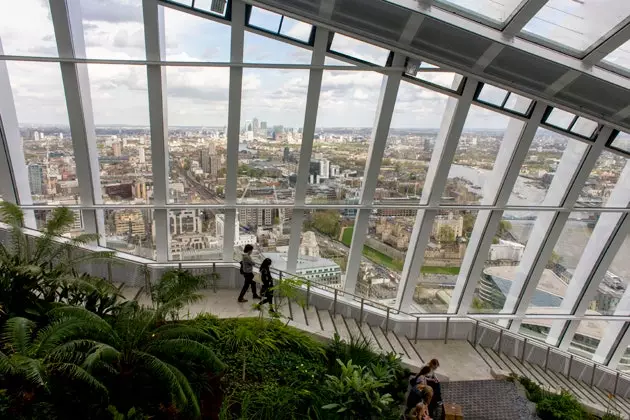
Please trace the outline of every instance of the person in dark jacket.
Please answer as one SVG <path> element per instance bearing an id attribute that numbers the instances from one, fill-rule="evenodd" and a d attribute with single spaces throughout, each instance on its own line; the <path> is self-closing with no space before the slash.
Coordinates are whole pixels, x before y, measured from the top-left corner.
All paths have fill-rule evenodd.
<path id="1" fill-rule="evenodd" d="M 244 252 L 243 252 L 240 271 L 244 278 L 244 284 L 242 288 L 238 298 L 238 302 L 247 302 L 247 299 L 244 299 L 244 296 L 250 286 L 252 290 L 254 300 L 255 299 L 260 299 L 256 292 L 256 284 L 254 281 L 254 275 L 253 271 L 254 263 L 251 257 L 251 254 L 253 250 L 253 246 L 251 244 L 247 244 L 244 248 Z"/>
<path id="2" fill-rule="evenodd" d="M 274 312 L 273 305 L 273 280 L 271 275 L 270 268 L 273 261 L 269 258 L 265 258 L 262 263 L 260 267 L 260 272 L 261 280 L 263 284 L 261 294 L 265 298 L 261 301 L 261 305 L 269 302 L 270 308 L 270 312 Z"/>

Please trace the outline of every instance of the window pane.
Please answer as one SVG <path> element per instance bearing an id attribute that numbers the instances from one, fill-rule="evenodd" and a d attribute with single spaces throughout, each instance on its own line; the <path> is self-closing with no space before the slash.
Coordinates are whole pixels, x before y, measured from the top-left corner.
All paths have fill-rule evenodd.
<path id="1" fill-rule="evenodd" d="M 105 231 L 106 246 L 117 251 L 126 253 L 150 259 L 155 259 L 155 246 L 153 233 L 154 231 L 153 210 L 126 209 L 104 209 L 105 219 Z"/>
<path id="2" fill-rule="evenodd" d="M 537 290 L 526 312 L 540 314 L 561 313 L 565 310 L 559 309 L 576 267 L 591 235 L 599 214 L 582 212 L 572 212 L 564 227 L 541 276 L 537 284 Z"/>
<path id="3" fill-rule="evenodd" d="M 451 72 L 433 71 L 419 71 L 414 77 L 417 79 L 442 87 L 453 91 L 457 91 L 460 85 L 463 78 L 462 76 L 456 73 Z"/>
<path id="4" fill-rule="evenodd" d="M 619 149 L 628 153 L 630 153 L 630 135 L 626 133 L 622 132 L 620 132 L 614 140 L 611 145 L 613 147 Z"/>
<path id="5" fill-rule="evenodd" d="M 506 211 L 498 227 L 481 275 L 477 284 L 469 311 L 473 313 L 499 313 L 503 307 L 512 283 L 514 275 L 523 255 L 524 250 L 536 220 L 536 218 L 525 212 Z M 533 299 L 537 302 L 542 291 L 536 290 Z"/>
<path id="6" fill-rule="evenodd" d="M 433 224 L 429 243 L 425 251 L 424 260 L 415 290 L 411 308 L 411 312 L 446 313 L 453 293 L 460 269 L 474 225 L 477 215 L 477 211 L 447 211 L 443 210 L 436 217 Z"/>
<path id="7" fill-rule="evenodd" d="M 354 71 L 324 71 L 317 120 L 317 126 L 314 142 L 309 174 L 309 182 L 306 194 L 306 203 L 357 203 L 366 162 L 382 78 L 381 74 L 370 72 L 361 72 L 360 77 Z M 360 109 L 361 112 L 347 113 L 348 109 Z"/>
<path id="8" fill-rule="evenodd" d="M 169 139 L 169 153 L 171 172 L 170 198 L 173 203 L 207 203 L 216 204 L 224 202 L 226 175 L 226 141 L 228 105 L 229 69 L 223 68 L 170 67 L 166 68 L 167 74 Z"/>
<path id="9" fill-rule="evenodd" d="M 546 119 L 545 123 L 553 126 L 567 130 L 574 119 L 575 115 L 573 114 L 558 108 L 554 108 Z"/>
<path id="10" fill-rule="evenodd" d="M 577 53 L 584 51 L 597 42 L 630 14 L 630 3 L 616 0 L 600 0 L 596 2 L 588 1 L 560 0 L 549 0 L 527 24 L 522 32 L 539 37 L 552 44 L 561 48 L 565 48 Z"/>
<path id="11" fill-rule="evenodd" d="M 378 179 L 375 200 L 382 203 L 418 204 L 421 194 L 442 116 L 446 107 L 447 97 L 443 95 L 407 82 L 402 82 L 400 86 L 384 154 Z"/>
<path id="12" fill-rule="evenodd" d="M 207 61 L 228 62 L 230 58 L 230 31 L 228 25 L 220 23 L 190 14 L 171 9 L 163 6 L 165 25 L 166 51 L 166 59 L 170 61 Z M 197 0 L 196 7 L 200 4 L 202 0 Z"/>
<path id="13" fill-rule="evenodd" d="M 467 15 L 474 19 L 479 18 L 483 20 L 489 20 L 498 24 L 506 22 L 512 13 L 516 12 L 523 0 L 504 0 L 500 2 L 489 0 L 437 0 L 436 3 L 462 10 Z"/>
<path id="14" fill-rule="evenodd" d="M 562 158 L 568 152 L 571 163 L 563 167 L 561 177 L 571 177 L 581 162 L 577 157 L 582 157 L 588 145 L 542 128 L 538 128 L 533 142 L 521 168 L 513 190 L 508 201 L 508 205 L 523 206 L 533 206 L 537 205 L 550 206 L 560 205 L 564 195 L 558 194 L 547 197 L 547 192 L 555 176 Z"/>
<path id="15" fill-rule="evenodd" d="M 511 92 L 505 105 L 505 108 L 510 110 L 524 115 L 528 112 L 532 102 L 531 100 L 520 95 Z"/>
<path id="16" fill-rule="evenodd" d="M 94 1 L 88 2 L 81 2 L 83 27 L 85 36 L 86 58 L 129 59 L 144 60 L 146 56 L 142 7 L 142 0 L 116 0 L 107 2 Z M 115 15 L 109 10 L 116 8 Z"/>
<path id="17" fill-rule="evenodd" d="M 382 66 L 386 64 L 389 55 L 389 51 L 383 48 L 357 40 L 352 38 L 335 32 L 330 50 L 351 57 L 364 61 Z"/>
<path id="18" fill-rule="evenodd" d="M 395 306 L 398 288 L 411 235 L 415 221 L 417 212 L 414 208 L 404 209 L 390 208 L 392 209 L 379 209 L 375 215 L 371 216 L 368 228 L 366 242 L 363 249 L 363 260 L 361 264 L 361 269 L 357 285 L 357 293 L 368 298 L 381 301 L 384 305 Z M 343 237 L 344 244 L 349 246 L 352 236 L 352 228 L 346 228 Z"/>
<path id="19" fill-rule="evenodd" d="M 249 32 L 245 32 L 244 53 L 244 61 L 248 63 L 276 63 L 299 64 L 311 64 L 311 51 L 288 43 L 272 39 Z M 253 69 L 245 69 L 251 71 Z"/>
<path id="20" fill-rule="evenodd" d="M 223 257 L 223 238 L 217 234 L 217 219 L 221 224 L 222 211 L 215 209 L 184 209 L 180 210 L 172 210 L 168 212 L 169 226 L 169 257 L 173 260 L 221 260 Z"/>
<path id="21" fill-rule="evenodd" d="M 5 55 L 45 56 L 58 56 L 56 41 L 50 11 L 49 2 L 37 0 L 23 0 L 19 1 L 0 1 L 0 37 Z"/>
<path id="22" fill-rule="evenodd" d="M 492 204 L 497 191 L 491 191 L 484 187 L 487 179 L 493 175 L 493 167 L 506 129 L 511 118 L 474 105 L 467 116 L 449 173 L 445 189 L 442 194 L 442 203 L 458 205 Z"/>
<path id="23" fill-rule="evenodd" d="M 32 198 L 35 203 L 45 203 L 56 204 L 62 201 L 66 204 L 79 204 L 78 183 L 72 142 L 70 134 L 65 97 L 59 65 L 54 63 L 14 62 L 6 62 L 22 138 L 25 161 L 27 167 Z"/>
<path id="24" fill-rule="evenodd" d="M 608 55 L 603 59 L 603 62 L 627 71 L 630 71 L 630 41 L 627 41 L 622 45 Z"/>
<path id="25" fill-rule="evenodd" d="M 280 28 L 281 15 L 267 10 L 252 6 L 248 24 L 274 33 L 278 33 Z"/>
<path id="26" fill-rule="evenodd" d="M 95 123 L 97 127 L 97 143 L 103 200 L 106 202 L 129 201 L 148 203 L 152 195 L 152 173 L 150 148 L 147 81 L 145 69 L 137 66 L 97 64 L 88 64 L 88 68 Z"/>
<path id="27" fill-rule="evenodd" d="M 488 84 L 484 84 L 481 91 L 478 96 L 478 100 L 501 107 L 505 98 L 508 94 L 508 91 Z"/>
<path id="28" fill-rule="evenodd" d="M 579 116 L 575 123 L 571 129 L 571 132 L 578 134 L 585 137 L 591 138 L 594 132 L 598 125 L 596 122 L 587 119 Z"/>
<path id="29" fill-rule="evenodd" d="M 312 32 L 313 26 L 304 22 L 285 16 L 282 22 L 282 25 L 280 30 L 280 34 L 299 41 L 306 43 L 308 43 Z"/>
<path id="30" fill-rule="evenodd" d="M 617 182 L 622 171 L 629 160 L 611 152 L 603 151 L 596 162 L 579 196 L 577 203 L 578 206 L 593 207 L 598 207 L 606 205 L 611 193 Z"/>
<path id="31" fill-rule="evenodd" d="M 308 83 L 308 70 L 284 70 L 244 69 L 241 117 L 241 142 L 239 150 L 239 160 L 237 193 L 239 203 L 256 203 L 293 202 L 294 188 L 299 157 L 299 146 L 301 142 Z"/>

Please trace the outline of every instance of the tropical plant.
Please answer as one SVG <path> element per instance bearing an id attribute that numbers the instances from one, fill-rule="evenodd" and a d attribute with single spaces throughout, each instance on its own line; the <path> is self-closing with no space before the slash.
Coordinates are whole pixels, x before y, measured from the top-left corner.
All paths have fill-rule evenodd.
<path id="1" fill-rule="evenodd" d="M 201 276 L 194 275 L 187 270 L 178 269 L 167 271 L 151 289 L 151 298 L 155 309 L 168 316 L 173 320 L 179 319 L 179 313 L 184 306 L 194 303 L 204 298 L 198 291 L 208 286 L 208 279 Z"/>
<path id="2" fill-rule="evenodd" d="M 24 230 L 24 212 L 14 204 L 5 201 L 0 203 L 0 218 L 10 226 L 10 240 L 8 245 L 0 244 L 0 302 L 7 316 L 27 316 L 40 315 L 48 310 L 51 303 L 70 299 L 75 303 L 76 292 L 83 294 L 96 293 L 103 290 L 95 286 L 95 282 L 90 276 L 77 276 L 75 270 L 80 264 L 97 261 L 109 260 L 113 256 L 113 252 L 93 252 L 79 253 L 76 248 L 99 239 L 97 234 L 82 234 L 72 237 L 63 237 L 70 229 L 74 222 L 74 213 L 66 207 L 60 207 L 53 209 L 51 215 L 38 237 L 29 237 Z M 62 297 L 59 293 L 65 290 L 67 294 Z"/>
<path id="3" fill-rule="evenodd" d="M 563 390 L 558 394 L 550 394 L 541 399 L 536 405 L 536 410 L 539 417 L 543 420 L 580 420 L 588 417 L 584 409 L 578 400 L 568 392 Z"/>
<path id="4" fill-rule="evenodd" d="M 326 349 L 326 354 L 329 364 L 329 371 L 334 374 L 340 374 L 340 365 L 336 362 L 340 359 L 342 363 L 346 363 L 352 360 L 358 365 L 367 366 L 374 362 L 378 359 L 378 355 L 371 350 L 370 346 L 370 342 L 364 338 L 350 335 L 348 341 L 342 340 L 336 332 Z"/>

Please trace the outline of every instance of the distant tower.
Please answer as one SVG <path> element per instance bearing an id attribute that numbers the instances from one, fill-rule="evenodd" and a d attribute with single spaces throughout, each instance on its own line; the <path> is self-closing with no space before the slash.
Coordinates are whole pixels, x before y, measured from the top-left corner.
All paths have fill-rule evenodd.
<path id="1" fill-rule="evenodd" d="M 140 147 L 139 150 L 139 163 L 144 164 L 146 163 L 145 156 L 145 152 L 144 147 Z"/>
<path id="2" fill-rule="evenodd" d="M 253 120 L 252 125 L 253 131 L 256 131 L 260 129 L 260 127 L 259 120 L 255 117 Z"/>
<path id="3" fill-rule="evenodd" d="M 117 141 L 112 144 L 112 148 L 114 157 L 120 157 L 122 154 L 122 146 L 121 142 Z"/>
<path id="4" fill-rule="evenodd" d="M 44 171 L 42 166 L 38 164 L 29 164 L 28 169 L 29 185 L 31 190 L 31 194 L 36 195 L 44 195 Z"/>
<path id="5" fill-rule="evenodd" d="M 34 131 L 33 136 L 33 137 L 35 141 L 39 141 L 40 139 L 40 133 L 38 131 Z"/>
<path id="6" fill-rule="evenodd" d="M 290 158 L 290 152 L 288 147 L 285 147 L 284 150 L 283 158 L 283 162 L 289 162 Z"/>

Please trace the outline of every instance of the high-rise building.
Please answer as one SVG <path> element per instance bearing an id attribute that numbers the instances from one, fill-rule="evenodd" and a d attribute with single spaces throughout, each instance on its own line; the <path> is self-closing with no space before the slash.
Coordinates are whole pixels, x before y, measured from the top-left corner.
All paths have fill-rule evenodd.
<path id="1" fill-rule="evenodd" d="M 330 163 L 328 159 L 322 159 L 319 161 L 320 167 L 320 179 L 327 179 L 329 178 L 330 170 Z"/>
<path id="2" fill-rule="evenodd" d="M 210 154 L 208 150 L 204 150 L 202 149 L 200 153 L 200 164 L 201 168 L 204 172 L 205 173 L 209 173 L 210 162 L 209 164 L 209 162 Z"/>
<path id="3" fill-rule="evenodd" d="M 118 236 L 123 236 L 144 235 L 146 232 L 146 228 L 143 216 L 141 210 L 123 210 L 115 212 L 114 218 L 115 234 Z"/>
<path id="4" fill-rule="evenodd" d="M 215 155 L 210 155 L 209 158 L 209 170 L 208 172 L 212 178 L 216 178 L 218 174 L 218 172 L 220 165 L 220 160 L 219 156 Z"/>
<path id="5" fill-rule="evenodd" d="M 139 163 L 143 164 L 146 163 L 145 156 L 145 152 L 144 147 L 140 147 L 139 150 Z"/>
<path id="6" fill-rule="evenodd" d="M 35 141 L 39 141 L 40 139 L 40 133 L 37 131 L 36 130 L 33 134 L 33 137 Z"/>
<path id="7" fill-rule="evenodd" d="M 283 162 L 289 162 L 290 158 L 290 151 L 288 147 L 286 147 L 284 148 L 283 157 Z"/>
<path id="8" fill-rule="evenodd" d="M 259 120 L 255 117 L 252 122 L 252 125 L 253 131 L 256 131 L 260 129 L 260 125 Z"/>
<path id="9" fill-rule="evenodd" d="M 41 165 L 37 164 L 29 164 L 28 169 L 29 183 L 32 195 L 43 195 L 45 192 L 44 169 Z"/>
<path id="10" fill-rule="evenodd" d="M 260 129 L 265 130 L 267 129 L 267 122 L 265 121 L 261 121 L 260 124 Z"/>
<path id="11" fill-rule="evenodd" d="M 122 145 L 120 141 L 117 141 L 112 144 L 113 157 L 120 157 L 122 154 Z"/>

